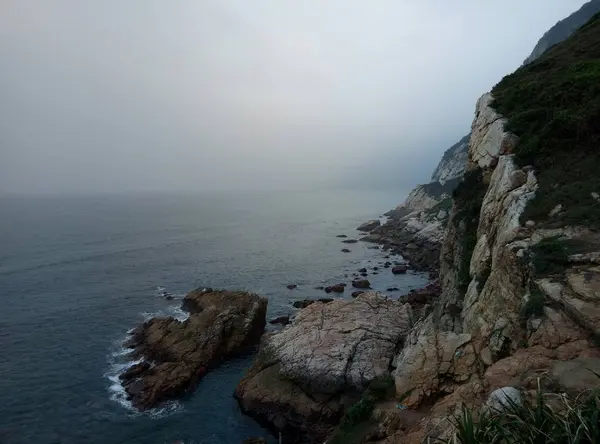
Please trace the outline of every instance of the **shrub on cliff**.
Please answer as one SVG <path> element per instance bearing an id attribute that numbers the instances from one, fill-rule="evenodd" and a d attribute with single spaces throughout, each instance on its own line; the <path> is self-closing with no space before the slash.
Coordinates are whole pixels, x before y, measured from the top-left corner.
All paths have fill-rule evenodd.
<path id="1" fill-rule="evenodd" d="M 468 408 L 463 407 L 461 414 L 452 420 L 455 431 L 454 435 L 449 439 L 437 443 L 458 444 L 596 444 L 600 442 L 600 395 L 598 391 L 588 394 L 577 399 L 569 399 L 564 395 L 553 395 L 553 403 L 548 403 L 548 397 L 539 388 L 535 402 L 526 402 L 520 404 L 507 400 L 506 410 L 501 413 L 483 413 L 476 422 L 474 416 Z"/>
<path id="2" fill-rule="evenodd" d="M 523 215 L 523 221 L 532 219 L 539 223 L 547 220 L 550 211 L 560 202 L 565 210 L 553 222 L 561 224 L 583 224 L 600 229 L 600 203 L 593 193 L 600 193 L 600 92 L 600 15 L 596 15 L 585 25 L 568 39 L 550 49 L 538 60 L 505 77 L 492 91 L 495 98 L 495 108 L 508 119 L 508 129 L 521 138 L 515 150 L 515 159 L 520 166 L 531 165 L 535 167 L 540 186 L 535 198 L 528 206 Z"/>

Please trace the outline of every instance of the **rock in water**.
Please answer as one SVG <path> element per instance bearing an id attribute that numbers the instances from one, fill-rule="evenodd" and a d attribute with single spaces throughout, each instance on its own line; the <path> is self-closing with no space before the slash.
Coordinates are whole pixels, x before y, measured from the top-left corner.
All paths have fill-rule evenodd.
<path id="1" fill-rule="evenodd" d="M 381 224 L 379 220 L 371 220 L 361 225 L 357 228 L 358 231 L 369 232 L 380 226 Z"/>
<path id="2" fill-rule="evenodd" d="M 352 282 L 352 286 L 356 288 L 362 289 L 366 289 L 370 288 L 370 283 L 368 280 L 364 279 L 360 280 L 356 280 Z"/>
<path id="3" fill-rule="evenodd" d="M 270 320 L 269 323 L 273 325 L 273 324 L 277 324 L 286 325 L 290 323 L 289 315 L 283 315 Z"/>
<path id="4" fill-rule="evenodd" d="M 288 284 L 286 287 L 291 290 L 296 289 L 297 287 L 297 285 L 295 284 Z"/>
<path id="5" fill-rule="evenodd" d="M 189 318 L 182 322 L 172 318 L 153 318 L 135 329 L 129 342 L 134 348 L 133 356 L 149 361 L 126 370 L 121 376 L 124 387 L 133 405 L 140 410 L 152 408 L 167 400 L 175 398 L 194 388 L 210 367 L 214 367 L 226 359 L 247 350 L 258 342 L 264 330 L 267 299 L 248 292 L 200 290 L 191 291 L 184 299 L 182 307 L 190 313 Z"/>
<path id="6" fill-rule="evenodd" d="M 345 248 L 341 250 L 341 252 L 348 253 L 349 253 L 352 251 L 346 248 Z"/>
<path id="7" fill-rule="evenodd" d="M 411 309 L 409 305 L 390 300 L 374 292 L 368 292 L 349 300 L 337 300 L 327 304 L 314 304 L 299 312 L 293 323 L 281 332 L 266 334 L 261 342 L 261 349 L 253 365 L 236 389 L 235 395 L 243 411 L 276 430 L 280 430 L 285 444 L 308 443 L 322 443 L 341 418 L 344 398 L 359 392 L 374 378 L 388 375 L 391 361 L 398 345 L 402 343 L 410 330 Z"/>
<path id="8" fill-rule="evenodd" d="M 342 241 L 342 243 L 351 244 L 353 244 L 358 242 L 358 240 L 354 239 L 346 239 Z"/>
<path id="9" fill-rule="evenodd" d="M 395 274 L 404 274 L 406 273 L 408 269 L 406 266 L 401 265 L 392 268 L 392 273 Z"/>

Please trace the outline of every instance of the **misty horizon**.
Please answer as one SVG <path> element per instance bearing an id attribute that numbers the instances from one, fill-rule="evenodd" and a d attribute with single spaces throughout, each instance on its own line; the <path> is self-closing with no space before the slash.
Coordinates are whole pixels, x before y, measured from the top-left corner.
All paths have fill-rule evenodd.
<path id="1" fill-rule="evenodd" d="M 579 8 L 585 1 L 566 2 L 559 0 L 497 3 L 466 1 L 454 6 L 438 0 L 411 2 L 308 1 L 300 3 L 268 1 L 244 2 L 240 0 L 164 3 L 152 1 L 84 3 L 64 0 L 41 2 L 8 0 L 0 8 L 0 52 L 4 66 L 0 73 L 0 195 L 151 193 L 357 188 L 395 188 L 405 193 L 418 183 L 426 183 L 444 151 L 469 132 L 476 99 L 508 74 L 517 69 L 546 30 Z"/>

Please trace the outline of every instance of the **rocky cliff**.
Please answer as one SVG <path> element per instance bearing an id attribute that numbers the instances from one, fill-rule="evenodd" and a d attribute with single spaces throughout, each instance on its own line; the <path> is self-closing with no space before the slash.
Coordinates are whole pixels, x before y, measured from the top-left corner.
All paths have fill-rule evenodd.
<path id="1" fill-rule="evenodd" d="M 577 11 L 566 18 L 558 22 L 543 35 L 534 48 L 532 52 L 525 60 L 523 64 L 529 64 L 537 59 L 549 48 L 561 42 L 570 36 L 593 16 L 600 11 L 600 0 L 592 0 L 585 4 Z"/>
<path id="2" fill-rule="evenodd" d="M 467 172 L 455 192 L 440 257 L 442 293 L 431 314 L 412 330 L 405 346 L 395 360 L 396 393 L 408 393 L 403 404 L 412 409 L 426 409 L 429 415 L 409 433 L 399 429 L 386 438 L 386 442 L 419 442 L 426 438 L 446 438 L 454 432 L 448 419 L 463 402 L 477 409 L 494 390 L 507 387 L 527 397 L 540 385 L 548 392 L 574 395 L 599 386 L 600 353 L 598 341 L 600 314 L 600 234 L 596 231 L 600 225 L 600 182 L 591 169 L 600 167 L 600 156 L 596 150 L 600 129 L 595 123 L 600 120 L 600 72 L 596 68 L 600 54 L 600 19 L 594 19 L 563 44 L 557 45 L 537 61 L 507 77 L 478 101 L 469 144 Z"/>
<path id="3" fill-rule="evenodd" d="M 353 300 L 309 305 L 282 331 L 264 336 L 259 356 L 235 393 L 243 409 L 275 429 L 283 431 L 292 443 L 318 443 L 327 437 L 328 444 L 375 442 L 393 444 L 432 442 L 466 442 L 454 437 L 457 416 L 465 404 L 476 418 L 491 406 L 504 405 L 497 400 L 509 398 L 514 404 L 530 402 L 541 407 L 558 399 L 568 403 L 600 384 L 600 136 L 600 16 L 595 17 L 567 40 L 551 48 L 537 60 L 509 75 L 477 101 L 470 133 L 447 158 L 460 159 L 461 144 L 467 144 L 465 167 L 439 167 L 433 178 L 442 179 L 441 171 L 462 171 L 459 177 L 418 186 L 383 226 L 373 228 L 367 240 L 383 242 L 400 249 L 413 263 L 421 258 L 439 261 L 440 296 L 420 300 L 418 310 L 409 296 L 394 302 L 372 292 Z M 392 393 L 386 387 L 391 375 Z M 524 442 L 513 437 L 506 442 Z"/>
<path id="4" fill-rule="evenodd" d="M 462 176 L 467 163 L 470 134 L 465 136 L 457 143 L 444 152 L 442 159 L 434 171 L 431 178 L 431 182 L 438 182 L 443 185 L 448 181 Z"/>

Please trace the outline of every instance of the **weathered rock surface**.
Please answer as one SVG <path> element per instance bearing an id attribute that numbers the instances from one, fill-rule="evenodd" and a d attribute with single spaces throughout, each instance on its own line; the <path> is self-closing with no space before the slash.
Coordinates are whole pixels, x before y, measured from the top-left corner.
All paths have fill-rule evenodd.
<path id="1" fill-rule="evenodd" d="M 190 314 L 189 318 L 182 322 L 172 318 L 153 318 L 135 329 L 127 345 L 134 347 L 133 355 L 152 364 L 139 364 L 125 371 L 121 376 L 125 388 L 134 406 L 142 410 L 154 407 L 162 402 L 179 396 L 192 389 L 210 368 L 214 367 L 227 358 L 246 351 L 258 342 L 264 330 L 267 300 L 255 294 L 243 292 L 202 290 L 191 291 L 184 299 L 183 306 Z"/>
<path id="2" fill-rule="evenodd" d="M 321 298 L 317 299 L 307 299 L 293 302 L 293 307 L 296 308 L 303 309 L 317 302 L 319 302 L 325 304 L 329 303 L 333 301 L 333 299 L 329 298 Z"/>
<path id="3" fill-rule="evenodd" d="M 243 410 L 276 430 L 282 430 L 285 443 L 322 442 L 341 417 L 346 397 L 361 392 L 373 378 L 388 374 L 391 360 L 410 329 L 410 305 L 390 300 L 376 293 L 362 293 L 352 300 L 338 300 L 327 304 L 315 303 L 298 313 L 292 324 L 282 331 L 264 336 L 259 356 L 236 390 L 236 396 Z"/>
<path id="4" fill-rule="evenodd" d="M 487 93 L 478 101 L 469 150 L 469 169 L 481 168 L 485 193 L 481 205 L 473 246 L 466 250 L 464 225 L 459 218 L 461 209 L 455 203 L 450 215 L 441 249 L 440 268 L 441 293 L 433 303 L 432 312 L 411 331 L 404 347 L 394 360 L 396 393 L 411 393 L 403 403 L 412 408 L 430 408 L 429 415 L 420 426 L 419 436 L 445 437 L 449 431 L 447 419 L 461 402 L 475 407 L 483 405 L 495 390 L 509 387 L 526 392 L 536 389 L 538 378 L 552 378 L 554 388 L 574 395 L 597 384 L 592 369 L 597 368 L 600 352 L 589 339 L 600 334 L 600 268 L 596 258 L 600 257 L 600 242 L 596 236 L 581 228 L 539 229 L 537 223 L 522 226 L 521 216 L 538 189 L 535 171 L 529 167 L 519 168 L 510 154 L 518 140 L 504 129 L 505 119 L 490 108 L 493 98 Z M 536 276 L 531 260 L 531 248 L 543 239 L 554 236 L 583 240 L 587 251 L 570 255 L 564 270 L 551 276 Z M 541 291 L 543 298 L 535 312 L 525 310 L 534 291 L 539 301 Z M 459 268 L 468 266 L 468 276 L 459 275 Z"/>
<path id="5" fill-rule="evenodd" d="M 462 176 L 467 165 L 470 134 L 465 136 L 458 142 L 447 150 L 446 151 L 431 177 L 431 182 L 438 182 L 443 185 L 448 181 L 458 178 Z"/>
<path id="6" fill-rule="evenodd" d="M 357 229 L 358 231 L 369 232 L 373 230 L 381 225 L 381 223 L 379 219 L 374 219 L 376 220 L 371 220 L 360 225 Z"/>

